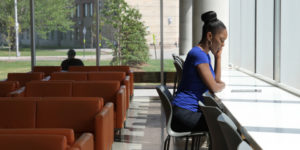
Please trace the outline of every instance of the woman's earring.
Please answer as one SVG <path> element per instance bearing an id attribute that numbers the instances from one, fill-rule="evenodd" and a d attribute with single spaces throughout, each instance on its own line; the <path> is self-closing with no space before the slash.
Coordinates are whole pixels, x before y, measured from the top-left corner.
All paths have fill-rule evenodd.
<path id="1" fill-rule="evenodd" d="M 212 41 L 209 41 L 209 47 L 213 46 L 212 45 Z"/>

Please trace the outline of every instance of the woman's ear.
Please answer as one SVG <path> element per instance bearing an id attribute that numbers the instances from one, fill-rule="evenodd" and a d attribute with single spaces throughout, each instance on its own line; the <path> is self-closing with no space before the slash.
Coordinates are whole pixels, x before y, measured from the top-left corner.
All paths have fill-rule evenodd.
<path id="1" fill-rule="evenodd" d="M 206 39 L 209 41 L 212 41 L 212 32 L 207 32 L 206 37 L 207 35 Z"/>

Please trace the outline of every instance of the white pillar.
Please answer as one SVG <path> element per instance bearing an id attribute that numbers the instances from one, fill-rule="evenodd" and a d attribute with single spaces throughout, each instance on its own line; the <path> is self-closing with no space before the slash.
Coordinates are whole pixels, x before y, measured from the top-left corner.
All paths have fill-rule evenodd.
<path id="1" fill-rule="evenodd" d="M 179 55 L 185 55 L 192 47 L 192 6 L 193 0 L 180 0 L 179 11 L 179 21 L 180 19 L 179 28 Z"/>
<path id="2" fill-rule="evenodd" d="M 18 13 L 17 8 L 17 0 L 14 0 L 15 8 L 14 6 L 15 10 L 15 33 L 16 31 L 15 35 L 16 33 L 15 37 L 16 35 L 15 40 L 16 40 L 15 42 L 16 46 L 15 44 L 16 48 L 16 56 L 19 57 L 20 56 L 19 47 L 19 32 L 18 34 L 19 28 L 18 18 L 18 14 L 17 11 Z"/>
<path id="3" fill-rule="evenodd" d="M 227 66 L 228 66 L 229 57 L 228 42 L 230 32 L 229 29 L 229 0 L 193 0 L 193 42 L 193 46 L 197 44 L 201 40 L 203 23 L 201 19 L 201 14 L 208 11 L 215 11 L 217 14 L 217 18 L 222 21 L 225 25 L 227 29 L 228 35 L 228 37 L 225 43 L 222 54 L 222 67 Z M 212 59 L 212 63 L 214 62 Z"/>

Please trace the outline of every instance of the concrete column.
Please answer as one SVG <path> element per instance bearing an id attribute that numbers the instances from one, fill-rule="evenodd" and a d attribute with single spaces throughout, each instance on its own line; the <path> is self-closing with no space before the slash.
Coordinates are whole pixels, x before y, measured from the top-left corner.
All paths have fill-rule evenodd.
<path id="1" fill-rule="evenodd" d="M 203 23 L 201 19 L 201 14 L 208 11 L 215 11 L 217 14 L 217 18 L 223 22 L 227 28 L 228 33 L 228 37 L 225 43 L 225 45 L 223 49 L 222 58 L 222 66 L 228 66 L 229 54 L 228 47 L 229 33 L 230 35 L 229 26 L 229 0 L 193 0 L 193 32 L 192 30 L 193 36 L 193 41 L 192 43 L 194 47 L 201 40 Z M 214 61 L 212 59 L 212 66 Z"/>
<path id="2" fill-rule="evenodd" d="M 185 55 L 192 47 L 192 6 L 193 0 L 180 0 L 179 11 L 179 21 L 180 19 L 179 28 L 179 55 Z"/>

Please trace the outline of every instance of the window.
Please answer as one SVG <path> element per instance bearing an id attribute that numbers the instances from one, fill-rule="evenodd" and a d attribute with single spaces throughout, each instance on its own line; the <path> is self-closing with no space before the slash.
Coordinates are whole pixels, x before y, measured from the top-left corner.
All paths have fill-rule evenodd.
<path id="1" fill-rule="evenodd" d="M 93 3 L 90 3 L 90 16 L 93 16 Z"/>
<path id="2" fill-rule="evenodd" d="M 280 81 L 283 83 L 298 89 L 300 89 L 300 77 L 299 79 L 300 71 L 299 67 L 300 65 L 300 59 L 299 43 L 299 39 L 298 35 L 300 34 L 299 28 L 300 24 L 300 20 L 299 17 L 300 9 L 297 7 L 300 5 L 300 1 L 296 0 L 290 0 L 288 1 L 281 1 L 281 33 L 280 37 L 281 41 L 280 54 Z"/>
<path id="3" fill-rule="evenodd" d="M 54 40 L 54 31 L 51 31 L 51 40 Z"/>
<path id="4" fill-rule="evenodd" d="M 273 40 L 274 34 L 273 35 L 274 28 L 274 24 L 273 26 L 274 20 L 274 0 L 265 0 L 263 1 L 257 1 L 257 16 L 256 21 L 257 19 L 256 26 L 257 33 L 256 36 L 256 71 L 257 73 L 268 77 L 273 80 Z"/>
<path id="5" fill-rule="evenodd" d="M 74 32 L 72 31 L 70 31 L 70 40 L 72 41 L 74 38 Z"/>
<path id="6" fill-rule="evenodd" d="M 79 40 L 79 32 L 80 32 L 78 27 L 77 29 L 76 27 L 76 40 Z"/>
<path id="7" fill-rule="evenodd" d="M 48 31 L 46 34 L 46 40 L 47 40 L 51 39 L 48 37 L 50 36 Z"/>
<path id="8" fill-rule="evenodd" d="M 77 17 L 80 17 L 80 5 L 78 3 L 77 8 L 76 12 L 77 10 Z"/>
<path id="9" fill-rule="evenodd" d="M 84 6 L 84 15 L 85 17 L 88 16 L 88 4 L 86 3 L 82 6 Z"/>
<path id="10" fill-rule="evenodd" d="M 29 28 L 26 32 L 26 39 L 30 39 L 30 31 Z"/>

